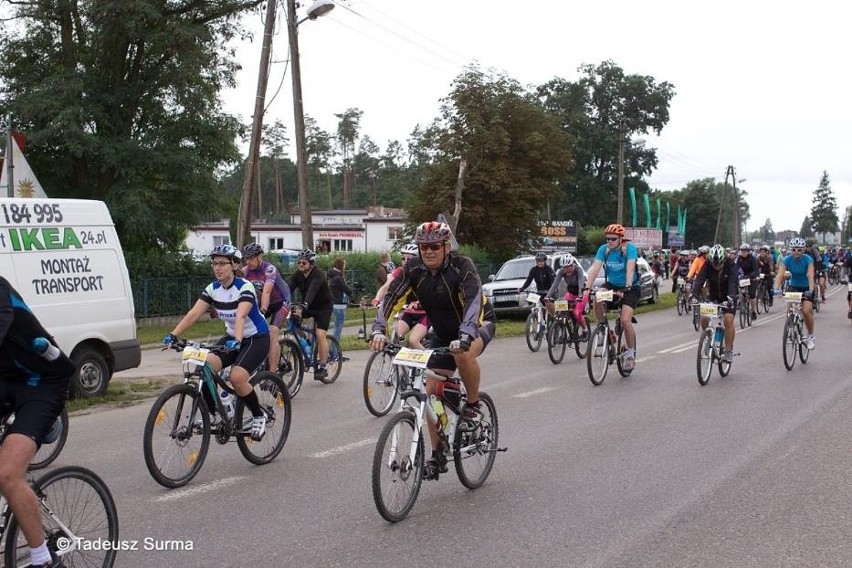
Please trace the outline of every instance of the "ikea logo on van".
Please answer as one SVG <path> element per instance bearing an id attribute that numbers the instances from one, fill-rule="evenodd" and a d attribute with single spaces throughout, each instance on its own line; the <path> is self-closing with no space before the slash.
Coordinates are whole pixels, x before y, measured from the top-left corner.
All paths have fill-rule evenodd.
<path id="1" fill-rule="evenodd" d="M 28 229 L 22 228 L 9 228 L 8 233 L 11 246 L 14 251 L 51 250 L 61 250 L 73 248 L 82 249 L 82 244 L 73 228 L 65 228 L 49 227 Z"/>

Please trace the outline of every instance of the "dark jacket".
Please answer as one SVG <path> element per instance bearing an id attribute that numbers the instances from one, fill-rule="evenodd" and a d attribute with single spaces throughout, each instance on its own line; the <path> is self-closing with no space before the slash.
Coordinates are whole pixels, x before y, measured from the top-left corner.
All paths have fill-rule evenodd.
<path id="1" fill-rule="evenodd" d="M 340 270 L 332 267 L 327 274 L 328 283 L 331 294 L 333 304 L 343 304 L 347 303 L 343 298 L 344 294 L 351 297 L 353 293 L 352 288 L 347 284 L 343 275 Z"/>
<path id="2" fill-rule="evenodd" d="M 699 293 L 706 281 L 708 287 L 708 297 L 713 301 L 719 303 L 726 301 L 729 297 L 735 299 L 738 297 L 739 276 L 737 263 L 731 260 L 726 258 L 721 269 L 717 270 L 711 262 L 707 261 L 696 275 L 693 284 L 693 296 Z"/>

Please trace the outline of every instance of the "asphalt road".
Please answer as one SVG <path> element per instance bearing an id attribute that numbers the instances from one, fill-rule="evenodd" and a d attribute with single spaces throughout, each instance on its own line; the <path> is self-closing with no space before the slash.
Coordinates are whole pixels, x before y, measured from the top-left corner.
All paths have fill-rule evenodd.
<path id="1" fill-rule="evenodd" d="M 520 337 L 494 341 L 481 358 L 484 388 L 496 401 L 500 424 L 500 445 L 507 446 L 484 487 L 466 491 L 451 472 L 436 482 L 426 482 L 412 513 L 404 521 L 391 526 L 377 514 L 371 495 L 370 467 L 375 441 L 385 419 L 376 419 L 366 411 L 361 395 L 361 377 L 367 352 L 354 352 L 337 383 L 324 386 L 309 379 L 294 401 L 292 431 L 282 455 L 272 464 L 256 467 L 243 460 L 235 444 L 212 446 L 200 474 L 185 488 L 168 490 L 155 483 L 145 468 L 141 449 L 142 428 L 151 403 L 72 416 L 68 444 L 55 465 L 75 463 L 94 468 L 109 483 L 119 507 L 122 540 L 137 541 L 140 550 L 120 554 L 117 566 L 430 566 L 627 566 L 788 567 L 852 565 L 852 456 L 849 439 L 852 392 L 850 345 L 852 326 L 846 316 L 845 290 L 835 286 L 817 319 L 817 344 L 807 364 L 786 372 L 781 359 L 781 306 L 736 337 L 735 351 L 740 352 L 727 379 L 715 373 L 706 388 L 698 385 L 695 368 L 696 336 L 687 317 L 670 310 L 641 315 L 638 326 L 639 356 L 634 376 L 622 380 L 613 368 L 602 387 L 591 386 L 583 363 L 570 351 L 561 365 L 550 364 L 545 351 L 531 354 Z M 144 352 L 141 376 L 177 376 L 178 354 L 153 350 Z M 145 546 L 193 548 L 180 551 L 145 550 Z"/>

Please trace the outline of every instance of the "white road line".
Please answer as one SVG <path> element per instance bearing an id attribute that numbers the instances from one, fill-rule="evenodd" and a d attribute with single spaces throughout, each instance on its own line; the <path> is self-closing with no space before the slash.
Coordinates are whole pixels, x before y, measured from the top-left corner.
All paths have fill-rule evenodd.
<path id="1" fill-rule="evenodd" d="M 636 364 L 640 363 L 654 359 L 658 356 L 655 355 L 650 356 L 638 358 L 635 361 Z"/>
<path id="2" fill-rule="evenodd" d="M 533 396 L 547 392 L 555 389 L 558 387 L 545 387 L 530 391 L 529 391 L 513 395 L 513 397 L 518 398 L 525 398 Z"/>
<path id="3" fill-rule="evenodd" d="M 348 444 L 327 450 L 312 454 L 308 457 L 317 458 L 324 458 L 333 456 L 339 454 L 361 447 L 374 444 L 377 442 L 377 438 L 370 438 Z"/>
<path id="4" fill-rule="evenodd" d="M 246 476 L 237 476 L 226 478 L 166 494 L 154 499 L 157 502 L 168 502 L 183 498 L 211 492 L 233 485 L 247 478 Z"/>
<path id="5" fill-rule="evenodd" d="M 662 354 L 669 353 L 675 353 L 680 352 L 684 350 L 695 346 L 697 342 L 694 340 L 689 341 L 689 342 L 677 345 L 656 352 Z"/>

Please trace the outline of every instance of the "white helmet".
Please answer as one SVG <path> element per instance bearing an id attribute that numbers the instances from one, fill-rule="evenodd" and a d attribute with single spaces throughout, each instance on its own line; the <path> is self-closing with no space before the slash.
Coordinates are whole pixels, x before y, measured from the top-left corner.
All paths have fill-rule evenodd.
<path id="1" fill-rule="evenodd" d="M 803 248 L 807 245 L 806 244 L 805 240 L 802 238 L 794 238 L 789 241 L 789 246 L 792 248 Z"/>
<path id="2" fill-rule="evenodd" d="M 576 260 L 573 255 L 569 253 L 562 256 L 560 260 L 560 265 L 563 267 L 567 267 L 576 266 Z"/>
<path id="3" fill-rule="evenodd" d="M 401 248 L 401 254 L 406 255 L 410 255 L 417 256 L 419 251 L 418 249 L 418 245 L 414 243 L 408 243 Z"/>

